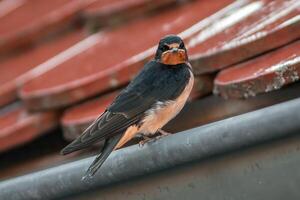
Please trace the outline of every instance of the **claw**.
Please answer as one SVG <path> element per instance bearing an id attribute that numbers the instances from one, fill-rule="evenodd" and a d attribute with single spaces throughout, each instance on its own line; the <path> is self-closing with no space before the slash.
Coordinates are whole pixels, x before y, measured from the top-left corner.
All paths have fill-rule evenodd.
<path id="1" fill-rule="evenodd" d="M 147 136 L 142 134 L 141 137 L 142 135 L 143 141 L 142 139 L 139 143 L 139 147 L 143 147 L 146 143 L 151 142 L 153 139 L 149 137 L 147 137 Z"/>
<path id="2" fill-rule="evenodd" d="M 160 135 L 153 138 L 151 138 L 143 134 L 141 134 L 141 137 L 144 139 L 139 142 L 139 147 L 142 147 L 147 143 L 153 142 L 163 137 L 170 135 L 171 133 L 165 131 L 161 129 L 160 129 L 157 131 L 161 134 Z"/>

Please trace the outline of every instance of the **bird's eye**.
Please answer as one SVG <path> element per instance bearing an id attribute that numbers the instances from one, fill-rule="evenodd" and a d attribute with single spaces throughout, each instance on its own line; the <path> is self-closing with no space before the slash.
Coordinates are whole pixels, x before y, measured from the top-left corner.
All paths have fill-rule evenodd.
<path id="1" fill-rule="evenodd" d="M 162 48 L 164 52 L 165 51 L 166 51 L 170 49 L 168 45 L 166 44 L 164 44 Z"/>
<path id="2" fill-rule="evenodd" d="M 184 47 L 184 45 L 182 41 L 179 46 L 179 49 L 183 49 Z"/>

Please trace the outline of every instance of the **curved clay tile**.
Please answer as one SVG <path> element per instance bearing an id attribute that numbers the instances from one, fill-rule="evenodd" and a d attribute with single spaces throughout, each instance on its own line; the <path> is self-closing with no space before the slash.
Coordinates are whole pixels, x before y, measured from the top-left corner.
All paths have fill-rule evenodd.
<path id="1" fill-rule="evenodd" d="M 139 71 L 144 64 L 153 54 L 159 39 L 167 34 L 175 33 L 179 33 L 186 30 L 200 20 L 212 14 L 230 3 L 230 0 L 197 1 L 152 17 L 138 20 L 111 31 L 105 31 L 95 34 L 80 42 L 74 47 L 74 51 L 80 51 L 84 49 L 81 53 L 70 58 L 66 58 L 64 62 L 60 64 L 52 70 L 32 80 L 24 85 L 20 92 L 20 96 L 29 109 L 43 109 L 63 107 L 87 98 L 94 95 L 116 87 L 126 83 Z"/>
<path id="2" fill-rule="evenodd" d="M 292 41 L 300 37 L 300 20 L 299 13 L 300 1 L 296 0 L 287 1 L 283 0 L 274 1 L 272 0 L 261 0 L 257 1 L 237 1 L 236 4 L 241 4 L 232 8 L 229 7 L 228 12 L 221 13 L 217 19 L 210 22 L 202 23 L 203 28 L 195 33 L 187 43 L 190 49 L 191 59 L 195 73 L 199 74 L 216 71 L 228 66 L 264 52 L 280 46 Z"/>
<path id="3" fill-rule="evenodd" d="M 5 109 L 5 113 L 0 111 L 0 152 L 6 151 L 17 146 L 22 145 L 30 141 L 53 128 L 57 125 L 58 117 L 57 113 L 53 112 L 34 113 L 27 113 L 23 106 L 18 104 Z"/>
<path id="4" fill-rule="evenodd" d="M 123 21 L 127 19 L 135 18 L 138 16 L 142 16 L 152 11 L 165 7 L 170 6 L 171 9 L 177 1 L 175 0 L 125 0 L 127 1 L 121 0 L 97 0 L 86 8 L 83 11 L 82 15 L 87 21 L 89 25 L 98 26 L 103 26 L 109 24 L 118 24 Z"/>
<path id="5" fill-rule="evenodd" d="M 215 80 L 215 93 L 220 93 L 224 98 L 239 97 L 248 97 L 257 95 L 258 93 L 262 93 L 271 91 L 279 89 L 285 85 L 292 83 L 299 80 L 300 68 L 300 40 L 291 44 L 258 57 L 249 61 L 229 68 L 224 70 L 219 73 Z"/>
<path id="6" fill-rule="evenodd" d="M 12 50 L 21 46 L 26 45 L 35 41 L 45 36 L 60 30 L 64 30 L 68 27 L 73 23 L 78 12 L 90 4 L 93 0 L 71 0 L 52 0 L 47 2 L 39 0 L 32 0 L 26 1 L 19 3 L 21 4 L 11 11 L 2 16 L 0 15 L 0 53 L 6 53 Z"/>
<path id="7" fill-rule="evenodd" d="M 17 99 L 17 87 L 22 85 L 25 82 L 35 77 L 43 72 L 48 70 L 51 66 L 46 64 L 45 62 L 71 46 L 85 37 L 83 31 L 78 31 L 65 35 L 53 41 L 41 44 L 35 48 L 28 51 L 22 54 L 7 60 L 4 62 L 0 63 L 0 107 Z"/>

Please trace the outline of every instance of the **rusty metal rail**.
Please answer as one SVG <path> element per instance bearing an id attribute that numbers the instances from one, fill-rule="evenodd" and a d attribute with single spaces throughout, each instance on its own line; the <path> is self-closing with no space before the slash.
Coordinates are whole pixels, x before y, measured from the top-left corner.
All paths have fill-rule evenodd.
<path id="1" fill-rule="evenodd" d="M 117 151 L 112 154 L 97 175 L 89 182 L 85 182 L 81 181 L 81 177 L 93 158 L 89 158 L 66 164 L 52 168 L 0 182 L 0 199 L 10 199 L 14 200 L 25 199 L 54 199 L 89 190 L 93 188 L 107 185 L 113 183 L 119 182 L 148 174 L 165 169 L 175 167 L 182 164 L 201 159 L 206 158 L 210 156 L 237 150 L 243 147 L 251 146 L 266 141 L 299 132 L 300 128 L 300 98 L 241 115 L 182 132 L 162 139 L 147 145 L 141 148 L 136 145 L 125 148 Z"/>

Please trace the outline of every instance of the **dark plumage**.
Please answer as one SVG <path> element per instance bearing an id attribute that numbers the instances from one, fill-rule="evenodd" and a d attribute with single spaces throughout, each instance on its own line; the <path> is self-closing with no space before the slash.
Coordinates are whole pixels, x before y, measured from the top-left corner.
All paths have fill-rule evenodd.
<path id="1" fill-rule="evenodd" d="M 166 44 L 178 43 L 178 47 L 186 51 L 182 40 L 176 36 L 167 36 L 160 41 L 158 49 L 156 53 L 155 59 L 147 63 L 142 70 L 136 77 L 115 99 L 102 115 L 98 117 L 92 125 L 85 130 L 83 134 L 62 150 L 62 154 L 66 154 L 85 148 L 98 141 L 105 140 L 105 143 L 101 154 L 97 156 L 95 160 L 87 171 L 87 176 L 93 176 L 103 163 L 112 151 L 116 148 L 122 137 L 129 137 L 125 134 L 130 127 L 134 127 L 136 131 L 135 134 L 141 130 L 147 130 L 143 126 L 150 110 L 156 109 L 157 102 L 164 104 L 163 102 L 175 102 L 186 89 L 186 87 L 190 82 L 192 74 L 189 66 L 187 62 L 174 65 L 168 65 L 161 63 L 160 59 L 163 53 L 171 50 L 166 48 Z M 155 110 L 154 114 L 159 113 L 159 110 Z M 167 121 L 174 117 L 171 115 Z M 165 105 L 159 107 L 160 109 Z"/>

